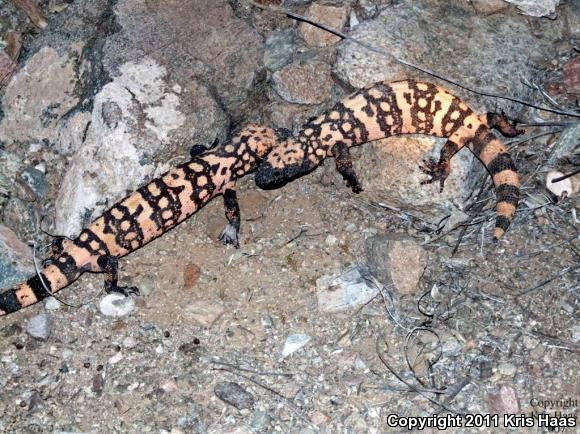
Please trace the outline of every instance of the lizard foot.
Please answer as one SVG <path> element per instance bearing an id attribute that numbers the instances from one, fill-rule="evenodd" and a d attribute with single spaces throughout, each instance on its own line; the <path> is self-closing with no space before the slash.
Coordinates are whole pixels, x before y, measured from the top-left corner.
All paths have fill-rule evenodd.
<path id="1" fill-rule="evenodd" d="M 346 185 L 351 188 L 353 192 L 357 194 L 363 191 L 365 191 L 364 190 L 361 185 L 355 177 L 354 181 L 348 180 Z"/>
<path id="2" fill-rule="evenodd" d="M 139 289 L 136 287 L 123 287 L 115 285 L 108 288 L 106 290 L 107 293 L 119 293 L 125 296 L 126 297 L 133 295 L 139 296 L 140 294 Z"/>
<path id="3" fill-rule="evenodd" d="M 421 185 L 430 184 L 439 181 L 440 185 L 440 192 L 442 192 L 444 188 L 444 184 L 450 172 L 450 165 L 448 161 L 441 161 L 437 162 L 431 158 L 427 160 L 423 160 L 423 164 L 419 166 L 420 170 L 427 175 L 431 176 L 431 179 L 421 181 Z"/>
<path id="4" fill-rule="evenodd" d="M 239 248 L 238 232 L 238 228 L 234 225 L 230 223 L 224 229 L 220 235 L 218 239 L 225 244 L 229 244 L 235 247 L 235 248 Z"/>

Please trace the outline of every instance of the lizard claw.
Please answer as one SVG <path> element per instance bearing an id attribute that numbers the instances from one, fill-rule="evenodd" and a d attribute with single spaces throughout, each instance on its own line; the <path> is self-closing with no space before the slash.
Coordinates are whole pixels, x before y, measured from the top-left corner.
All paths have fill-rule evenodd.
<path id="1" fill-rule="evenodd" d="M 419 167 L 422 172 L 432 177 L 426 180 L 421 181 L 421 185 L 430 184 L 439 181 L 440 185 L 440 194 L 444 188 L 444 184 L 449 174 L 449 162 L 443 161 L 436 162 L 434 159 L 431 158 L 427 160 L 423 160 L 423 163 Z"/>
<path id="2" fill-rule="evenodd" d="M 225 244 L 229 244 L 236 248 L 239 248 L 238 232 L 238 228 L 234 225 L 230 223 L 224 229 L 220 235 L 218 239 Z"/>

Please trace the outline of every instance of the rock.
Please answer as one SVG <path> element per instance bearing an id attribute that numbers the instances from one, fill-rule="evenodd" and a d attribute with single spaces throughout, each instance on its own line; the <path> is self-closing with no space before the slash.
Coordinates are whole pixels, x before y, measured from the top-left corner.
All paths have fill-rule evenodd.
<path id="1" fill-rule="evenodd" d="M 53 325 L 53 320 L 51 316 L 45 313 L 42 313 L 31 318 L 27 325 L 26 332 L 31 336 L 39 340 L 44 341 L 48 340 L 51 334 Z"/>
<path id="2" fill-rule="evenodd" d="M 35 235 L 37 234 L 40 221 L 40 209 L 37 208 L 34 203 L 27 202 L 17 197 L 11 197 L 7 202 L 2 216 L 4 225 L 11 228 L 18 233 L 20 237 L 29 240 L 33 240 Z"/>
<path id="3" fill-rule="evenodd" d="M 30 398 L 28 410 L 31 414 L 37 411 L 42 409 L 44 406 L 44 401 L 41 396 L 39 392 L 36 390 L 32 392 L 32 394 Z"/>
<path id="4" fill-rule="evenodd" d="M 166 393 L 173 393 L 177 391 L 178 389 L 177 379 L 174 377 L 164 380 L 160 386 L 160 389 L 164 391 Z"/>
<path id="5" fill-rule="evenodd" d="M 272 71 L 277 71 L 292 61 L 294 49 L 294 31 L 290 29 L 275 30 L 265 41 L 264 62 L 265 67 Z"/>
<path id="6" fill-rule="evenodd" d="M 303 63 L 294 63 L 287 66 L 273 74 L 273 82 L 274 88 L 279 95 L 286 101 L 298 104 L 314 104 L 321 103 L 327 100 L 331 97 L 333 82 L 329 65 L 319 61 L 310 61 Z"/>
<path id="7" fill-rule="evenodd" d="M 113 76 L 120 65 L 143 56 L 135 53 L 148 53 L 157 63 L 165 65 L 177 82 L 186 90 L 192 81 L 212 87 L 227 110 L 235 113 L 247 99 L 258 71 L 262 68 L 263 50 L 262 38 L 249 24 L 235 16 L 229 0 L 170 0 L 151 4 L 138 0 L 119 0 L 114 7 L 116 21 L 123 30 L 109 37 L 105 48 L 104 67 Z M 210 124 L 216 120 L 211 113 L 184 107 L 197 104 L 194 97 L 186 91 L 180 109 L 185 112 L 194 113 L 196 119 L 189 126 L 188 131 L 197 133 L 197 129 L 206 130 Z M 220 119 L 225 129 L 225 119 Z"/>
<path id="8" fill-rule="evenodd" d="M 534 69 L 534 60 L 552 56 L 554 41 L 537 39 L 530 31 L 526 17 L 507 15 L 479 16 L 468 2 L 450 2 L 443 0 L 402 0 L 382 9 L 375 19 L 363 22 L 349 35 L 407 61 L 430 67 L 439 73 L 471 86 L 484 88 L 488 91 L 532 100 L 535 92 L 522 82 L 511 80 L 515 76 L 534 81 L 540 71 Z M 370 52 L 351 42 L 346 41 L 339 46 L 337 59 L 334 71 L 339 78 L 355 88 L 360 88 L 382 80 L 392 81 L 409 77 L 424 77 L 431 82 L 435 79 L 398 63 L 391 57 Z M 490 110 L 489 99 L 452 90 L 463 97 L 473 110 L 485 112 Z M 503 110 L 514 117 L 522 110 L 521 106 L 506 101 L 494 100 L 494 111 Z"/>
<path id="9" fill-rule="evenodd" d="M 5 85 L 9 83 L 12 76 L 15 70 L 17 65 L 15 61 L 7 54 L 5 50 L 1 49 L 0 52 L 0 88 L 4 87 Z"/>
<path id="10" fill-rule="evenodd" d="M 386 285 L 393 285 L 395 290 L 401 294 L 410 294 L 415 292 L 421 276 L 427 264 L 427 255 L 424 249 L 411 238 L 403 235 L 392 233 L 374 235 L 367 239 L 365 247 L 368 264 L 371 272 L 379 281 Z"/>
<path id="11" fill-rule="evenodd" d="M 271 418 L 267 411 L 260 409 L 254 411 L 251 417 L 250 424 L 253 429 L 259 432 L 265 431 L 271 421 Z"/>
<path id="12" fill-rule="evenodd" d="M 504 0 L 507 2 L 516 5 L 520 11 L 521 11 L 525 14 L 535 17 L 546 17 L 554 14 L 558 5 L 560 0 Z"/>
<path id="13" fill-rule="evenodd" d="M 99 304 L 99 309 L 102 314 L 106 316 L 115 317 L 119 317 L 127 315 L 133 311 L 135 307 L 135 302 L 133 297 L 124 295 L 119 293 L 110 293 L 101 300 Z"/>
<path id="14" fill-rule="evenodd" d="M 197 265 L 193 264 L 187 264 L 183 271 L 184 289 L 192 289 L 197 283 L 199 279 L 200 275 L 200 269 Z"/>
<path id="15" fill-rule="evenodd" d="M 478 14 L 486 15 L 490 15 L 501 11 L 506 9 L 509 5 L 503 0 L 471 0 L 471 4 Z"/>
<path id="16" fill-rule="evenodd" d="M 46 310 L 56 310 L 60 308 L 60 301 L 53 297 L 49 297 L 45 300 L 44 305 Z"/>
<path id="17" fill-rule="evenodd" d="M 546 176 L 546 188 L 553 194 L 557 197 L 573 197 L 577 195 L 580 190 L 580 174 L 575 175 L 559 181 L 557 182 L 553 182 L 554 180 L 565 176 L 565 174 L 561 172 L 557 171 L 550 171 Z"/>
<path id="18" fill-rule="evenodd" d="M 364 20 L 368 20 L 374 18 L 378 12 L 378 8 L 376 4 L 371 0 L 359 0 L 353 7 L 354 11 L 356 11 L 358 17 Z"/>
<path id="19" fill-rule="evenodd" d="M 73 93 L 78 82 L 76 70 L 78 64 L 72 57 L 60 54 L 52 47 L 43 47 L 29 59 L 26 63 L 13 77 L 6 89 L 2 101 L 4 116 L 0 124 L 0 140 L 10 143 L 19 142 L 41 141 L 45 138 L 53 142 L 56 138 L 56 131 L 55 127 L 59 119 L 79 102 L 78 97 Z"/>
<path id="20" fill-rule="evenodd" d="M 329 27 L 335 30 L 342 31 L 349 15 L 349 7 L 345 6 L 337 6 L 314 3 L 308 9 L 305 15 L 314 21 Z M 335 44 L 341 40 L 341 38 L 324 30 L 318 28 L 310 24 L 304 22 L 299 25 L 299 34 L 309 46 L 318 47 L 326 46 Z"/>
<path id="21" fill-rule="evenodd" d="M 0 214 L 13 193 L 14 187 L 14 181 L 18 172 L 20 171 L 22 164 L 21 157 L 15 154 L 6 151 L 0 152 Z"/>
<path id="22" fill-rule="evenodd" d="M 498 366 L 498 370 L 500 374 L 505 376 L 508 377 L 513 377 L 516 372 L 516 366 L 510 363 L 502 363 Z"/>
<path id="23" fill-rule="evenodd" d="M 129 62 L 120 68 L 120 75 L 103 87 L 95 97 L 90 125 L 86 131 L 83 146 L 75 146 L 78 150 L 73 156 L 56 200 L 55 224 L 57 233 L 73 235 L 79 232 L 87 217 L 87 210 L 93 210 L 90 220 L 98 216 L 108 206 L 104 198 L 117 201 L 126 195 L 126 191 L 136 189 L 146 177 L 152 177 L 158 167 L 151 158 L 168 150 L 164 147 L 174 138 L 173 131 L 181 127 L 185 128 L 186 116 L 181 110 L 180 103 L 182 96 L 175 92 L 166 79 L 167 70 L 148 57 L 136 63 Z M 85 158 L 88 153 L 95 158 Z"/>
<path id="24" fill-rule="evenodd" d="M 572 329 L 572 342 L 576 343 L 576 344 L 580 343 L 580 324 L 576 324 Z"/>
<path id="25" fill-rule="evenodd" d="M 139 292 L 141 296 L 146 297 L 150 295 L 156 287 L 156 283 L 154 278 L 152 276 L 146 275 L 141 278 L 139 284 Z"/>
<path id="26" fill-rule="evenodd" d="M 255 399 L 251 393 L 237 383 L 229 382 L 219 382 L 214 388 L 214 392 L 217 397 L 225 403 L 233 406 L 239 410 L 247 409 L 250 410 L 254 408 L 255 403 Z"/>
<path id="27" fill-rule="evenodd" d="M 501 415 L 514 414 L 519 413 L 520 409 L 518 401 L 517 391 L 512 387 L 508 385 L 497 385 L 489 389 L 487 399 L 488 409 L 489 413 Z"/>
<path id="28" fill-rule="evenodd" d="M 368 284 L 371 277 L 369 270 L 365 267 L 358 266 L 338 275 L 330 276 L 326 275 L 319 278 L 316 282 L 317 287 L 318 309 L 324 312 L 334 313 L 356 308 L 364 305 L 374 298 L 378 294 L 379 290 L 377 286 Z"/>
<path id="29" fill-rule="evenodd" d="M 132 336 L 127 336 L 127 337 L 123 339 L 122 344 L 124 348 L 129 349 L 135 348 L 138 344 L 138 341 Z"/>
<path id="30" fill-rule="evenodd" d="M 0 288 L 4 288 L 19 283 L 32 275 L 35 271 L 33 261 L 33 252 L 27 245 L 20 241 L 14 232 L 10 229 L 4 226 L 0 225 Z"/>
<path id="31" fill-rule="evenodd" d="M 426 219 L 436 223 L 446 216 L 462 211 L 460 207 L 472 193 L 476 181 L 484 170 L 482 165 L 476 160 L 466 148 L 455 155 L 452 161 L 452 171 L 446 181 L 444 190 L 440 194 L 438 182 L 421 186 L 421 181 L 429 178 L 418 168 L 425 158 L 439 159 L 439 149 L 443 146 L 444 140 L 423 136 L 397 136 L 366 144 L 359 150 L 354 150 L 353 165 L 366 194 L 378 202 L 384 202 L 391 206 L 414 212 Z"/>
<path id="32" fill-rule="evenodd" d="M 209 327 L 223 315 L 226 311 L 225 307 L 221 304 L 207 301 L 203 303 L 194 303 L 187 306 L 184 310 L 185 316 L 189 319 L 196 322 L 203 327 Z"/>
<path id="33" fill-rule="evenodd" d="M 283 358 L 287 357 L 300 349 L 306 345 L 311 340 L 310 336 L 303 334 L 292 334 L 287 337 L 283 348 L 281 353 Z"/>
<path id="34" fill-rule="evenodd" d="M 556 168 L 564 160 L 570 159 L 572 155 L 580 151 L 580 123 L 577 123 L 572 126 L 567 128 L 561 132 L 557 141 L 550 147 L 552 148 L 547 161 L 544 165 L 549 168 Z"/>
<path id="35" fill-rule="evenodd" d="M 26 167 L 20 174 L 20 178 L 24 184 L 30 191 L 35 199 L 40 198 L 41 199 L 45 197 L 47 193 L 49 188 L 47 183 L 45 174 L 41 171 L 36 168 L 32 167 Z"/>
<path id="36" fill-rule="evenodd" d="M 580 56 L 577 56 L 566 63 L 562 68 L 564 76 L 563 81 L 565 87 L 568 93 L 573 94 L 580 95 Z"/>

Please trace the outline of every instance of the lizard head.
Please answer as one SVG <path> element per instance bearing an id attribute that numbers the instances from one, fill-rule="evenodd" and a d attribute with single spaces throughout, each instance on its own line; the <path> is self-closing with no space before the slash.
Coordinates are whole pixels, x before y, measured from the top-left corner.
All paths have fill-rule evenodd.
<path id="1" fill-rule="evenodd" d="M 255 181 L 259 188 L 270 189 L 280 187 L 293 180 L 313 170 L 322 160 L 310 158 L 310 154 L 305 151 L 304 145 L 290 138 L 277 144 L 267 156 L 259 165 L 255 177 Z"/>

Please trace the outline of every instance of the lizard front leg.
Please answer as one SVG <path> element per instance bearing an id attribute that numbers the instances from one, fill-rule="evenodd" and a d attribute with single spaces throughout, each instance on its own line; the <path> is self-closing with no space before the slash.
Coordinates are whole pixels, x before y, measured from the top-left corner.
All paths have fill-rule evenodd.
<path id="1" fill-rule="evenodd" d="M 241 218 L 240 217 L 240 211 L 236 192 L 233 188 L 226 188 L 223 194 L 224 201 L 225 215 L 229 222 L 220 235 L 219 238 L 225 244 L 230 244 L 239 249 L 238 233 L 239 234 Z"/>
<path id="2" fill-rule="evenodd" d="M 342 142 L 337 142 L 332 149 L 332 154 L 335 159 L 336 168 L 346 182 L 347 186 L 351 188 L 354 193 L 359 193 L 364 190 L 358 180 L 357 176 L 354 170 L 348 146 Z"/>
<path id="3" fill-rule="evenodd" d="M 133 294 L 139 295 L 139 291 L 137 287 L 122 287 L 118 286 L 118 258 L 115 256 L 106 255 L 104 256 L 100 256 L 97 260 L 97 264 L 100 269 L 99 271 L 105 273 L 105 290 L 107 293 L 116 292 L 126 295 Z"/>

